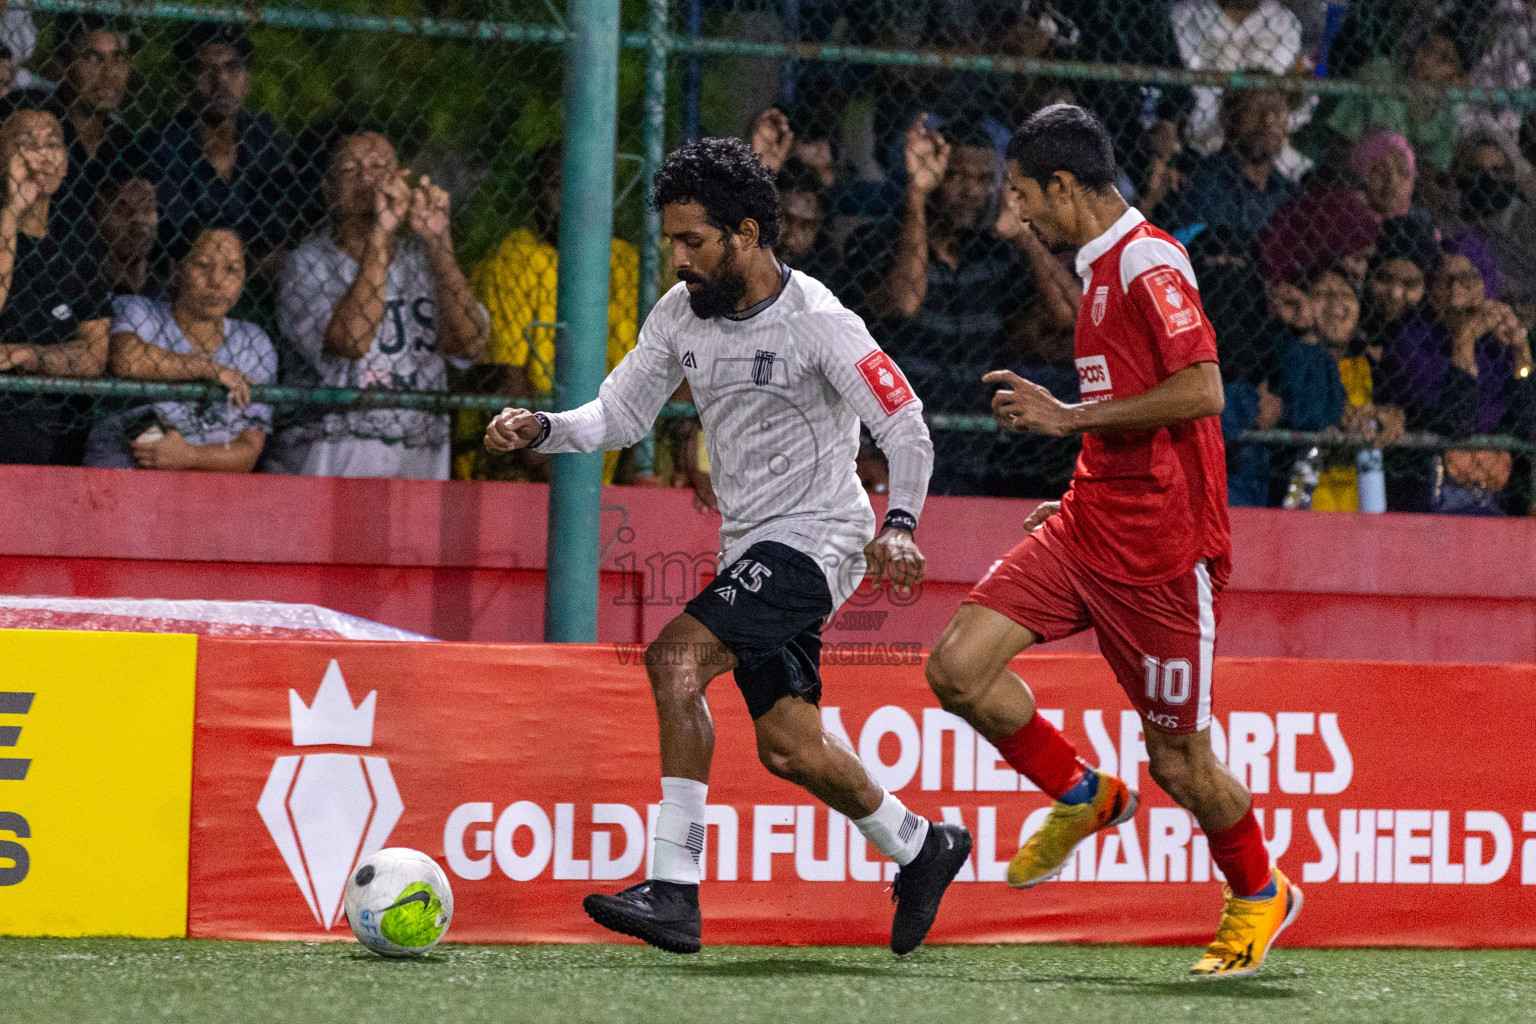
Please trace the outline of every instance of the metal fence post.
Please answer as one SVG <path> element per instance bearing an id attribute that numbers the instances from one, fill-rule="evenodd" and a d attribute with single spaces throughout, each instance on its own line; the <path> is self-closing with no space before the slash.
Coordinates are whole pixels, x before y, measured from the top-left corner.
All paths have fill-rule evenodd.
<path id="1" fill-rule="evenodd" d="M 558 318 L 564 325 L 555 356 L 554 393 L 557 410 L 572 409 L 596 397 L 606 368 L 610 255 L 612 237 L 619 36 L 619 0 L 568 0 L 566 58 L 563 95 L 565 132 L 559 241 Z M 548 546 L 546 565 L 545 640 L 552 642 L 594 642 L 596 638 L 602 453 L 556 455 L 549 495 Z"/>

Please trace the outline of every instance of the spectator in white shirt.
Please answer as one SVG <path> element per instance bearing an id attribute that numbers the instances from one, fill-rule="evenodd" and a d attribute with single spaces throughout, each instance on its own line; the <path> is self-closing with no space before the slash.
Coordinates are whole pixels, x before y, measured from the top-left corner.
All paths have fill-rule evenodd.
<path id="1" fill-rule="evenodd" d="M 0 42 L 9 47 L 16 65 L 20 65 L 31 59 L 38 39 L 38 32 L 29 10 L 10 9 L 0 15 Z M 51 90 L 55 83 L 41 77 L 25 67 L 17 67 L 12 85 L 15 89 L 32 90 Z"/>
<path id="2" fill-rule="evenodd" d="M 345 388 L 418 391 L 446 391 L 448 359 L 465 368 L 481 355 L 488 333 L 488 318 L 457 264 L 449 232 L 449 195 L 424 176 L 413 186 L 388 140 L 368 131 L 343 139 L 333 152 L 325 187 L 330 210 L 330 232 L 309 237 L 288 259 L 279 285 L 279 318 L 282 334 L 322 385 Z M 332 414 L 284 432 L 273 444 L 280 449 L 275 470 L 312 475 L 448 479 L 449 470 L 449 424 L 447 415 L 388 409 Z"/>
<path id="3" fill-rule="evenodd" d="M 1226 71 L 1248 70 L 1283 75 L 1302 67 L 1302 24 L 1295 14 L 1278 0 L 1182 0 L 1174 6 L 1171 17 L 1176 42 L 1184 66 L 1191 70 Z M 1189 146 L 1203 156 L 1218 151 L 1224 142 L 1220 121 L 1221 89 L 1198 87 L 1193 90 L 1195 106 L 1189 118 L 1188 137 Z M 1289 179 L 1297 181 L 1312 163 L 1287 143 L 1274 165 Z M 1295 131 L 1309 122 L 1317 99 L 1312 97 L 1291 113 L 1290 132 Z"/>
<path id="4" fill-rule="evenodd" d="M 1496 0 L 1488 12 L 1483 36 L 1489 43 L 1472 70 L 1467 84 L 1474 88 L 1517 90 L 1531 88 L 1533 66 L 1536 62 L 1536 10 L 1524 0 Z M 1486 131 L 1498 135 L 1508 151 L 1514 151 L 1518 142 L 1522 110 L 1518 105 L 1469 103 L 1463 111 L 1459 127 L 1463 137 Z"/>

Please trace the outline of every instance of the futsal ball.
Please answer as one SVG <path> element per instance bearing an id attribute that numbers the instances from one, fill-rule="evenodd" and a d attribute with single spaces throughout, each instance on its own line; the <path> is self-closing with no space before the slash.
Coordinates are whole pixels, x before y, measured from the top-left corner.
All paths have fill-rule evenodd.
<path id="1" fill-rule="evenodd" d="M 385 956 L 402 957 L 421 955 L 439 942 L 447 930 L 453 914 L 453 899 L 448 879 L 437 863 L 425 854 L 409 848 L 385 848 L 360 862 L 347 882 L 344 895 L 345 915 L 356 938 L 371 950 Z"/>

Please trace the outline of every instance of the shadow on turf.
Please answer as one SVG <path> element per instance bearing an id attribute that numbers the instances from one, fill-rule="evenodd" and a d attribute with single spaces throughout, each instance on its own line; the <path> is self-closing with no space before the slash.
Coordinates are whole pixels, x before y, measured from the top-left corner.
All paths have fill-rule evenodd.
<path id="1" fill-rule="evenodd" d="M 803 975 L 866 977 L 888 978 L 893 972 L 887 968 L 856 964 L 843 964 L 787 957 L 769 957 L 761 959 L 714 962 L 688 962 L 662 964 L 684 975 L 703 977 L 779 977 Z"/>
<path id="2" fill-rule="evenodd" d="M 425 954 L 410 956 L 387 957 L 362 949 L 343 955 L 348 960 L 360 962 L 414 965 L 425 967 L 448 966 L 448 958 L 441 953 L 430 952 Z"/>
<path id="3" fill-rule="evenodd" d="M 1298 994 L 1294 989 L 1259 979 L 1234 979 L 1222 981 L 1168 981 L 1160 982 L 1109 976 L 1057 975 L 1029 979 L 1036 982 L 1070 985 L 1075 984 L 1087 984 L 1108 989 L 1111 994 L 1144 995 L 1161 995 L 1202 998 L 1232 998 L 1258 1000 L 1294 999 Z"/>
<path id="4" fill-rule="evenodd" d="M 1155 981 L 1117 976 L 1070 974 L 982 977 L 923 969 L 922 961 L 897 961 L 886 967 L 856 964 L 840 964 L 786 957 L 767 957 L 759 959 L 718 962 L 689 962 L 657 964 L 659 968 L 694 977 L 739 978 L 769 978 L 807 975 L 884 978 L 928 978 L 987 984 L 1035 984 L 1085 985 L 1108 990 L 1110 994 L 1179 996 L 1193 998 L 1230 998 L 1256 1000 L 1293 999 L 1297 994 L 1293 989 L 1260 979 L 1235 979 L 1223 982 Z M 903 964 L 913 964 L 917 969 L 905 969 Z"/>

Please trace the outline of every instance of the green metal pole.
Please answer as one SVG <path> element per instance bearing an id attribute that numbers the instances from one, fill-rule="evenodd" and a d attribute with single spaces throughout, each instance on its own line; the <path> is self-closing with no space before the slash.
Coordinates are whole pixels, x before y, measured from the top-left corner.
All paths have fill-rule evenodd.
<path id="1" fill-rule="evenodd" d="M 595 398 L 605 373 L 614 182 L 619 34 L 619 0 L 568 0 L 563 118 L 565 127 L 556 319 L 563 325 L 555 357 L 554 394 L 557 410 L 569 410 Z M 602 453 L 556 455 L 549 498 L 544 636 L 548 642 L 592 642 L 596 641 Z"/>

